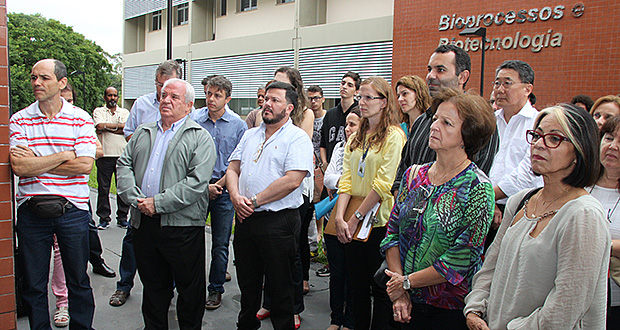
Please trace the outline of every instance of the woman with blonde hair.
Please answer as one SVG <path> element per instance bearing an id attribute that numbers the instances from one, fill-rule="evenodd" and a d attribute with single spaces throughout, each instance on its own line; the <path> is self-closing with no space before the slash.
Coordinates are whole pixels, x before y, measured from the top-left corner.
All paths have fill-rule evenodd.
<path id="1" fill-rule="evenodd" d="M 400 117 L 401 127 L 408 137 L 409 135 L 409 130 L 416 118 L 425 112 L 430 107 L 432 98 L 429 93 L 425 80 L 417 76 L 414 75 L 410 76 L 404 76 L 400 78 L 396 84 L 396 94 L 400 108 Z"/>
<path id="2" fill-rule="evenodd" d="M 600 130 L 604 123 L 610 118 L 620 114 L 620 97 L 613 95 L 607 95 L 597 99 L 591 108 L 590 113 L 595 120 L 599 129 Z"/>
<path id="3" fill-rule="evenodd" d="M 383 261 L 379 251 L 379 244 L 385 235 L 387 222 L 394 200 L 390 190 L 400 159 L 402 148 L 405 142 L 405 135 L 399 127 L 396 117 L 397 106 L 393 91 L 385 79 L 378 77 L 370 77 L 362 82 L 357 98 L 362 118 L 357 132 L 352 135 L 346 144 L 343 162 L 343 172 L 339 184 L 339 198 L 332 214 L 338 240 L 344 245 L 347 268 L 353 295 L 354 330 L 385 329 L 391 321 L 391 304 L 386 291 L 373 282 L 373 275 Z M 356 228 L 361 225 L 367 216 L 375 219 L 364 228 L 371 229 L 367 241 L 357 240 Z M 344 214 L 353 214 L 346 218 Z M 371 299 L 375 307 L 371 308 Z"/>

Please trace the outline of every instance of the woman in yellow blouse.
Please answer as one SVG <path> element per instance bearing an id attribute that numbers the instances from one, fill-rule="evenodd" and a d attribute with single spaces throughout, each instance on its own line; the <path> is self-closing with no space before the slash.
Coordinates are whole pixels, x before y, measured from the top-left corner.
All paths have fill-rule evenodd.
<path id="1" fill-rule="evenodd" d="M 383 261 L 379 251 L 379 245 L 386 233 L 386 225 L 394 200 L 390 192 L 405 141 L 405 135 L 398 125 L 397 114 L 398 107 L 392 89 L 385 79 L 378 77 L 370 77 L 362 82 L 359 93 L 357 97 L 362 118 L 358 131 L 346 143 L 343 165 L 343 173 L 339 183 L 339 195 L 334 220 L 339 241 L 345 245 L 345 256 L 353 294 L 355 325 L 355 330 L 376 329 L 385 329 L 389 323 L 393 323 L 391 302 L 385 290 L 377 286 L 373 280 L 373 275 Z M 381 203 L 367 241 L 353 240 L 358 225 L 377 203 Z M 349 219 L 343 219 L 352 197 L 363 197 L 363 201 Z M 374 303 L 371 309 L 371 288 Z"/>

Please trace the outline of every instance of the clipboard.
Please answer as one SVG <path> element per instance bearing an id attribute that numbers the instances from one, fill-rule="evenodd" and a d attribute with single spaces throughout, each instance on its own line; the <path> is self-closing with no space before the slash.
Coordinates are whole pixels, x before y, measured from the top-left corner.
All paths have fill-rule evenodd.
<path id="1" fill-rule="evenodd" d="M 366 242 L 369 237 L 373 227 L 372 221 L 378 212 L 381 203 L 377 203 L 366 215 L 363 221 L 359 222 L 352 239 L 359 241 Z M 362 203 L 366 197 L 356 196 L 351 196 L 346 210 L 344 216 L 344 220 L 348 222 Z M 335 221 L 328 221 L 326 226 L 324 230 L 324 234 L 330 235 L 337 236 Z M 359 238 L 360 230 L 364 229 L 364 224 L 370 225 L 367 229 L 367 235 L 363 238 Z M 336 203 L 332 212 L 335 216 L 338 207 L 338 203 Z M 368 223 L 369 220 L 372 223 Z"/>

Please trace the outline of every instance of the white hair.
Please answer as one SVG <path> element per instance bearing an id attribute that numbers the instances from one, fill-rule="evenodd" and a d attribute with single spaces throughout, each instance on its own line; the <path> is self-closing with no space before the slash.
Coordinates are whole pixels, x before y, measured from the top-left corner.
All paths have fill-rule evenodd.
<path id="1" fill-rule="evenodd" d="M 168 85 L 179 82 L 185 85 L 185 101 L 186 103 L 195 101 L 195 91 L 192 85 L 188 82 L 184 80 L 177 78 L 169 78 L 164 84 L 162 88 L 162 92 Z"/>

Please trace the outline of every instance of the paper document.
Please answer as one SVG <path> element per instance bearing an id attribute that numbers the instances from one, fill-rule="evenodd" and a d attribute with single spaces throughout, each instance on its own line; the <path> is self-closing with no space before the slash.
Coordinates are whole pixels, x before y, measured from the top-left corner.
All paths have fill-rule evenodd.
<path id="1" fill-rule="evenodd" d="M 357 236 L 358 239 L 363 240 L 367 239 L 374 223 L 380 204 L 381 203 L 378 203 L 365 215 L 364 220 L 361 226 Z"/>

